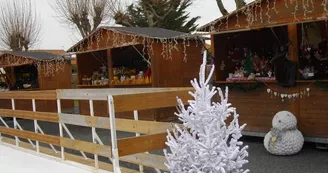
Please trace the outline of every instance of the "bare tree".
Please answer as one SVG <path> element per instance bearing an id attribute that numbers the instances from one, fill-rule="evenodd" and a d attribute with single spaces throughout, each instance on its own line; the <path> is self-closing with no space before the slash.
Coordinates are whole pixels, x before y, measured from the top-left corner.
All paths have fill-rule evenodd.
<path id="1" fill-rule="evenodd" d="M 38 43 L 42 24 L 41 26 L 40 20 L 36 13 L 36 12 L 31 3 L 31 1 L 21 0 L 5 0 L 0 5 L 1 12 L 0 10 L 0 42 L 1 46 L 14 51 L 20 51 L 24 50 L 26 51 L 37 43 Z"/>
<path id="2" fill-rule="evenodd" d="M 54 0 L 54 3 L 51 4 L 52 8 L 57 12 L 59 20 L 64 22 L 68 24 L 68 26 L 72 27 L 78 30 L 80 34 L 83 38 L 87 36 L 99 26 L 103 23 L 108 22 L 111 18 L 111 7 L 107 0 Z"/>
<path id="3" fill-rule="evenodd" d="M 222 2 L 222 0 L 216 0 L 218 6 L 220 11 L 223 16 L 228 14 L 228 12 L 225 8 Z"/>
<path id="4" fill-rule="evenodd" d="M 222 2 L 222 0 L 216 0 L 217 4 L 222 15 L 227 15 L 228 13 L 224 6 Z M 245 1 L 243 0 L 235 0 L 236 7 L 237 9 L 241 8 L 246 5 Z"/>

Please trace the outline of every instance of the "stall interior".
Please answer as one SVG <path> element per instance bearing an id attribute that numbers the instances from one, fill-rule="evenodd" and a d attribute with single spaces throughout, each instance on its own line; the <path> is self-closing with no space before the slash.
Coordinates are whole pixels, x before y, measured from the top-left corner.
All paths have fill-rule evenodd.
<path id="1" fill-rule="evenodd" d="M 79 67 L 78 71 L 80 74 L 80 87 L 87 86 L 103 87 L 127 85 L 138 85 L 151 84 L 151 72 L 150 67 L 147 62 L 149 59 L 147 55 L 143 55 L 143 45 L 134 45 L 132 46 L 128 46 L 106 50 L 92 52 L 80 54 L 77 62 Z"/>
<path id="2" fill-rule="evenodd" d="M 141 45 L 136 45 L 117 48 L 111 50 L 112 56 L 113 74 L 114 76 L 112 81 L 111 79 L 111 85 L 134 85 L 147 84 L 151 84 L 151 70 L 150 64 L 146 63 L 149 61 L 149 57 L 147 53 L 143 53 L 144 49 L 143 50 L 143 45 L 139 44 Z"/>
<path id="3" fill-rule="evenodd" d="M 288 33 L 287 26 L 282 26 L 242 32 L 215 35 L 216 39 L 220 41 L 216 45 L 216 53 L 221 56 L 215 59 L 215 65 L 220 68 L 216 72 L 216 81 L 246 81 L 250 80 L 271 81 L 275 81 L 279 74 L 278 74 L 274 67 L 282 69 L 276 62 L 279 58 L 283 61 L 289 59 L 288 52 L 289 47 L 293 47 L 298 46 L 300 50 L 298 54 L 299 58 L 299 62 L 295 64 L 296 78 L 300 80 L 315 79 L 315 80 L 328 78 L 328 67 L 327 22 L 325 21 L 318 22 L 314 22 L 301 24 L 298 24 L 298 42 L 296 45 L 288 39 Z M 282 72 L 283 75 L 288 72 Z"/>
<path id="4" fill-rule="evenodd" d="M 0 83 L 1 90 L 14 90 L 31 89 L 35 89 L 39 88 L 38 76 L 38 72 L 37 67 L 33 64 L 29 64 L 27 65 L 8 67 L 4 67 L 0 69 L 1 78 Z"/>

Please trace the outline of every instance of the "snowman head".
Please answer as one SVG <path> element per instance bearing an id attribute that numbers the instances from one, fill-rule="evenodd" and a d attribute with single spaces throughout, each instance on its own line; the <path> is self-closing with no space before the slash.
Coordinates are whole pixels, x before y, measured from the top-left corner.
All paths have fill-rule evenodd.
<path id="1" fill-rule="evenodd" d="M 277 113 L 276 114 L 272 121 L 272 126 L 277 129 L 280 130 L 286 130 L 294 128 L 297 126 L 297 122 L 296 118 L 291 112 L 287 111 L 281 111 Z"/>

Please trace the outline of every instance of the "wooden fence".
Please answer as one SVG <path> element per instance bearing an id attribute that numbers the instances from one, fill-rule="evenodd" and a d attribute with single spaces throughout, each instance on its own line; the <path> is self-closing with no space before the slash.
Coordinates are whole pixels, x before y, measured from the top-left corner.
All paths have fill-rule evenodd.
<path id="1" fill-rule="evenodd" d="M 29 150 L 34 150 L 36 154 L 79 166 L 87 169 L 101 171 L 118 173 L 121 172 L 143 172 L 143 166 L 153 168 L 158 172 L 165 171 L 169 171 L 164 163 L 166 160 L 164 156 L 152 154 L 148 154 L 151 151 L 166 148 L 166 130 L 172 128 L 172 123 L 145 121 L 138 120 L 138 110 L 142 110 L 156 108 L 171 107 L 177 105 L 176 97 L 181 98 L 185 102 L 192 98 L 188 93 L 192 88 L 152 88 L 140 89 L 77 89 L 45 91 L 7 92 L 0 93 L 0 99 L 10 99 L 12 104 L 12 109 L 0 109 L 0 119 L 3 124 L 0 128 L 0 144 L 23 148 Z M 61 112 L 61 100 L 88 100 L 90 108 L 90 116 L 75 114 L 69 114 Z M 76 140 L 66 125 L 75 126 L 90 127 L 90 132 L 92 135 L 92 141 Z M 36 100 L 57 100 L 57 113 L 43 112 L 38 112 L 35 104 Z M 93 101 L 104 100 L 108 102 L 109 117 L 94 117 Z M 39 124 L 43 122 L 55 123 L 58 124 L 59 133 L 57 135 L 44 133 Z M 32 104 L 32 111 L 18 110 L 15 109 L 15 99 L 22 99 L 31 100 Z M 110 130 L 110 145 L 104 145 L 100 135 L 99 137 L 95 129 L 106 129 Z M 33 121 L 34 130 L 24 130 L 17 119 L 21 119 Z M 134 116 L 134 120 L 115 118 L 115 112 L 131 111 L 131 116 Z M 117 138 L 117 131 L 135 133 L 135 137 L 124 138 L 120 139 Z M 139 171 L 120 166 L 120 161 L 132 163 L 139 166 Z M 3 117 L 13 117 L 13 128 L 9 126 Z M 70 149 L 78 151 L 80 155 L 65 152 L 65 149 Z M 99 156 L 109 158 L 110 162 L 100 161 Z M 40 145 L 40 143 L 44 143 L 50 146 Z M 68 137 L 64 137 L 66 132 Z"/>

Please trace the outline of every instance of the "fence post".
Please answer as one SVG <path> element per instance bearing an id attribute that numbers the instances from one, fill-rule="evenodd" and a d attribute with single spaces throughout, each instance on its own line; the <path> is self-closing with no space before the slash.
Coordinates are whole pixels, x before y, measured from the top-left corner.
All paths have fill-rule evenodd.
<path id="1" fill-rule="evenodd" d="M 14 128 L 17 129 L 17 121 L 16 117 L 13 117 L 14 123 Z M 11 99 L 12 106 L 12 110 L 15 110 L 15 103 L 14 99 Z M 16 147 L 17 146 L 19 146 L 19 140 L 17 136 L 15 136 Z"/>
<path id="2" fill-rule="evenodd" d="M 93 100 L 89 100 L 90 116 L 93 117 L 94 117 L 94 113 Z M 96 136 L 95 138 L 96 134 L 96 130 L 95 127 L 92 127 L 92 139 L 93 143 L 97 143 L 96 140 Z M 98 155 L 96 154 L 94 154 L 95 168 L 97 168 L 98 170 L 99 166 Z"/>
<path id="3" fill-rule="evenodd" d="M 108 107 L 110 122 L 111 134 L 112 152 L 112 160 L 114 173 L 121 173 L 119 162 L 119 158 L 117 144 L 116 127 L 115 116 L 114 101 L 112 96 L 110 95 L 109 94 L 107 99 L 108 103 Z"/>
<path id="4" fill-rule="evenodd" d="M 58 116 L 60 116 L 61 112 L 61 104 L 60 99 L 57 99 L 57 106 Z M 63 135 L 63 130 L 61 122 L 59 122 L 59 128 L 60 136 L 62 139 Z M 64 161 L 65 157 L 64 152 L 64 147 L 61 146 L 61 157 Z"/>
<path id="5" fill-rule="evenodd" d="M 35 133 L 38 133 L 38 124 L 37 120 L 34 120 L 34 127 Z M 32 99 L 32 108 L 33 112 L 36 112 L 36 106 L 35 99 Z M 39 147 L 39 141 L 36 141 L 36 148 L 38 154 L 40 152 Z"/>
<path id="6" fill-rule="evenodd" d="M 134 120 L 138 121 L 137 120 L 139 119 L 138 114 L 138 110 L 134 110 Z M 143 173 L 144 169 L 143 165 L 139 165 L 139 172 L 142 173 Z M 136 133 L 137 138 L 139 135 L 140 137 L 140 133 Z"/>

